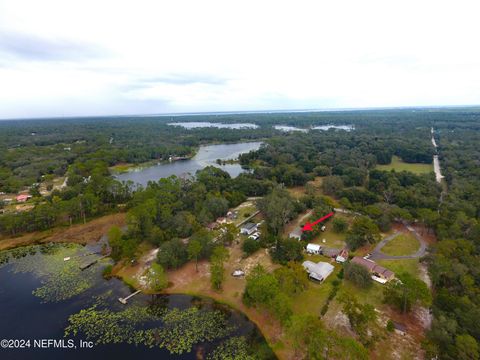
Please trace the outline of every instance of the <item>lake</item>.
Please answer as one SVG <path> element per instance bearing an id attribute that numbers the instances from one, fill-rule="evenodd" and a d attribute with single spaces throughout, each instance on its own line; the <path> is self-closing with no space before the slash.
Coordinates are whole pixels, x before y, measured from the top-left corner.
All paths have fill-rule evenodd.
<path id="1" fill-rule="evenodd" d="M 219 128 L 238 129 L 253 129 L 258 128 L 258 125 L 249 123 L 232 123 L 232 124 L 205 122 L 180 122 L 178 123 L 168 123 L 168 125 L 175 126 L 179 126 L 188 129 L 202 128 L 211 127 Z"/>
<path id="2" fill-rule="evenodd" d="M 316 130 L 327 131 L 331 129 L 349 131 L 355 130 L 353 125 L 328 125 L 314 126 L 310 128 L 300 128 L 292 126 L 284 125 L 275 125 L 274 128 L 281 131 L 288 132 L 296 131 L 305 133 L 310 131 L 311 130 Z"/>
<path id="3" fill-rule="evenodd" d="M 0 350 L 0 359 L 17 360 L 33 359 L 40 360 L 65 359 L 73 360 L 134 359 L 196 359 L 198 355 L 209 356 L 214 354 L 230 352 L 238 343 L 266 354 L 265 358 L 275 358 L 255 325 L 242 314 L 212 300 L 183 295 L 136 295 L 125 306 L 116 299 L 130 294 L 132 290 L 117 279 L 106 280 L 101 276 L 102 270 L 111 260 L 105 259 L 81 272 L 78 266 L 88 258 L 77 256 L 89 252 L 92 248 L 69 244 L 32 246 L 0 252 L 0 339 L 23 339 L 31 341 L 30 348 Z M 40 349 L 34 347 L 33 340 L 48 339 L 74 341 L 77 349 L 57 348 Z M 100 342 L 91 349 L 79 349 L 79 340 Z M 71 261 L 63 261 L 64 255 L 70 255 Z M 164 346 L 160 349 L 158 341 L 163 341 Z"/>
<path id="4" fill-rule="evenodd" d="M 147 185 L 148 181 L 157 181 L 161 178 L 173 175 L 179 176 L 184 176 L 189 174 L 194 175 L 197 171 L 211 165 L 226 171 L 234 178 L 244 171 L 239 164 L 230 164 L 220 165 L 216 163 L 216 159 L 227 160 L 237 159 L 240 154 L 260 149 L 262 142 L 244 142 L 246 143 L 226 144 L 201 146 L 195 156 L 191 159 L 175 161 L 170 163 L 161 163 L 157 165 L 123 173 L 116 176 L 117 180 L 124 181 L 132 180 L 135 184 Z"/>

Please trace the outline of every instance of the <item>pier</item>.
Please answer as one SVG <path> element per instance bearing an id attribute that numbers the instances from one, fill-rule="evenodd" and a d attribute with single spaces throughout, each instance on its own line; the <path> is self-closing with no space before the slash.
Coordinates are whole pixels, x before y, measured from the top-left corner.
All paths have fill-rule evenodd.
<path id="1" fill-rule="evenodd" d="M 140 293 L 142 291 L 138 290 L 137 291 L 124 298 L 118 298 L 118 301 L 123 304 L 126 305 L 129 299 L 134 296 Z"/>

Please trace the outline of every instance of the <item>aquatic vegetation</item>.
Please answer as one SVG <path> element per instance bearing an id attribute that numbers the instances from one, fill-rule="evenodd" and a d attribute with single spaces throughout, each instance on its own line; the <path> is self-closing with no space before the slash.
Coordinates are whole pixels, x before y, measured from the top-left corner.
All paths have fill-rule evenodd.
<path id="1" fill-rule="evenodd" d="M 250 350 L 249 345 L 245 337 L 240 336 L 238 337 L 233 337 L 226 340 L 217 347 L 207 358 L 209 360 L 254 360 L 259 358 L 252 355 Z"/>
<path id="2" fill-rule="evenodd" d="M 220 339 L 232 333 L 236 328 L 228 324 L 227 318 L 221 311 L 200 309 L 196 307 L 192 307 L 183 310 L 178 308 L 170 309 L 165 308 L 161 311 L 150 311 L 149 307 L 136 305 L 128 307 L 124 310 L 116 312 L 108 309 L 100 309 L 95 305 L 69 317 L 69 325 L 65 330 L 65 336 L 76 335 L 80 333 L 99 344 L 117 343 L 124 342 L 152 347 L 156 346 L 167 349 L 171 354 L 180 354 L 192 351 L 194 345 Z M 152 322 L 157 322 L 156 326 L 152 326 Z"/>
<path id="3" fill-rule="evenodd" d="M 75 244 L 46 244 L 44 245 L 36 245 L 13 249 L 1 253 L 0 260 L 0 266 L 9 262 L 13 265 L 12 271 L 16 273 L 31 273 L 41 279 L 42 286 L 32 291 L 34 295 L 39 297 L 46 302 L 54 302 L 68 299 L 85 291 L 92 287 L 97 281 L 98 268 L 92 267 L 86 269 L 82 271 L 79 266 L 86 262 L 93 260 L 96 255 L 90 255 L 84 256 L 87 252 L 85 247 Z M 71 258 L 67 261 L 64 261 L 65 258 Z"/>

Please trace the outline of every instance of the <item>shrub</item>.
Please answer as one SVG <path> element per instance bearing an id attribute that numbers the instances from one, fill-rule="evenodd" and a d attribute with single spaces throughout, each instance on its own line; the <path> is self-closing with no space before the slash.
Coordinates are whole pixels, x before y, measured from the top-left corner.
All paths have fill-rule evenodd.
<path id="1" fill-rule="evenodd" d="M 357 286 L 362 288 L 366 288 L 370 286 L 372 282 L 371 276 L 368 270 L 364 267 L 360 265 L 355 263 L 349 262 L 345 267 L 345 278 L 353 283 Z"/>
<path id="2" fill-rule="evenodd" d="M 387 331 L 392 332 L 393 332 L 395 328 L 394 329 L 394 324 L 392 320 L 389 319 L 386 325 L 386 327 Z"/>
<path id="3" fill-rule="evenodd" d="M 260 249 L 260 245 L 259 241 L 251 239 L 252 238 L 246 238 L 244 242 L 242 248 L 245 254 L 248 256 L 256 252 L 256 251 Z"/>

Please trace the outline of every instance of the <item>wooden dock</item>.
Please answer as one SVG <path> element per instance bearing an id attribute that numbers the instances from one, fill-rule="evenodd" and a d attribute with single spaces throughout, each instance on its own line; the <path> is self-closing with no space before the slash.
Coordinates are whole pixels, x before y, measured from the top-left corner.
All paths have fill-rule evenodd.
<path id="1" fill-rule="evenodd" d="M 102 259 L 107 257 L 110 255 L 106 255 L 99 258 L 84 264 L 80 265 L 80 270 L 82 270 L 82 271 L 92 266 Z"/>
<path id="2" fill-rule="evenodd" d="M 118 298 L 118 301 L 123 304 L 126 305 L 129 299 L 134 296 L 140 293 L 142 291 L 138 290 L 137 291 L 124 298 Z"/>

